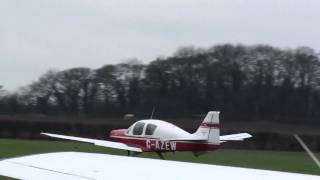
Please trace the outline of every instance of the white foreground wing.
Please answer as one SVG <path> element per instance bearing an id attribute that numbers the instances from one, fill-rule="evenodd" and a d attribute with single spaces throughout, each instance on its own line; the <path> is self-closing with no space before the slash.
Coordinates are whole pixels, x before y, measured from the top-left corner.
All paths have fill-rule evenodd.
<path id="1" fill-rule="evenodd" d="M 122 143 L 109 141 L 92 139 L 86 138 L 77 137 L 71 136 L 62 135 L 47 133 L 40 133 L 43 135 L 60 139 L 63 139 L 77 141 L 82 142 L 91 143 L 98 146 L 107 147 L 111 148 L 127 150 L 132 151 L 139 152 L 143 152 L 141 148 L 129 146 L 129 145 Z"/>
<path id="2" fill-rule="evenodd" d="M 9 159 L 0 161 L 0 175 L 20 179 L 45 180 L 55 180 L 60 179 L 77 180 L 98 179 L 102 180 L 109 179 L 151 180 L 178 179 L 188 180 L 203 179 L 214 179 L 229 180 L 233 179 L 242 180 L 284 180 L 319 180 L 320 176 L 307 175 L 254 169 L 223 166 L 190 163 L 141 158 L 89 153 L 69 152 L 62 152 L 58 153 L 54 153 L 35 155 Z"/>
<path id="3" fill-rule="evenodd" d="M 241 141 L 247 138 L 251 138 L 253 136 L 247 133 L 238 133 L 240 134 L 236 134 L 226 135 L 220 136 L 220 141 Z"/>

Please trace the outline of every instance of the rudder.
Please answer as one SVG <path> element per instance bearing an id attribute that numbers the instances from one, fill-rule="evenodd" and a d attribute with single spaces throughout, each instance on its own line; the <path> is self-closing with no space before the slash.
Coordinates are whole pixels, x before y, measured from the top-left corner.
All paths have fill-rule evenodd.
<path id="1" fill-rule="evenodd" d="M 196 136 L 203 139 L 207 139 L 208 143 L 220 145 L 220 131 L 219 116 L 220 112 L 218 111 L 209 111 L 205 118 L 201 124 L 198 129 L 194 134 Z"/>

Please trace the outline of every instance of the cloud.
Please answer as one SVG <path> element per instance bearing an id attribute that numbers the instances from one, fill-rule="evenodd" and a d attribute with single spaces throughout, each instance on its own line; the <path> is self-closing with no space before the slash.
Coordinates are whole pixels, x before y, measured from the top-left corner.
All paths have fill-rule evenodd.
<path id="1" fill-rule="evenodd" d="M 320 16 L 318 9 L 320 1 L 314 0 L 305 1 L 291 0 L 238 0 L 234 1 L 216 0 L 166 0 L 158 1 L 136 0 L 112 0 L 108 1 L 102 0 L 70 0 L 66 1 L 58 0 L 49 1 L 37 0 L 22 1 L 6 0 L 0 2 L 0 83 L 9 89 L 13 89 L 21 85 L 28 84 L 50 68 L 64 69 L 79 66 L 84 66 L 95 68 L 110 63 L 117 63 L 128 58 L 135 57 L 148 62 L 161 55 L 170 56 L 179 46 L 192 45 L 205 47 L 220 43 L 242 43 L 246 44 L 265 43 L 282 47 L 294 47 L 302 45 L 310 46 L 319 51 L 320 43 L 317 39 L 320 31 L 318 20 Z"/>

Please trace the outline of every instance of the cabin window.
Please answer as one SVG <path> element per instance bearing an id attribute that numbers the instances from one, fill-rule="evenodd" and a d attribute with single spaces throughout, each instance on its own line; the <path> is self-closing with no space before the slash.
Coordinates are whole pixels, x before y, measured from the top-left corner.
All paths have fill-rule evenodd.
<path id="1" fill-rule="evenodd" d="M 154 132 L 157 127 L 156 125 L 152 124 L 148 124 L 146 128 L 145 135 L 153 135 Z"/>
<path id="2" fill-rule="evenodd" d="M 133 135 L 141 135 L 142 134 L 145 123 L 141 122 L 137 122 L 134 127 L 133 130 Z"/>

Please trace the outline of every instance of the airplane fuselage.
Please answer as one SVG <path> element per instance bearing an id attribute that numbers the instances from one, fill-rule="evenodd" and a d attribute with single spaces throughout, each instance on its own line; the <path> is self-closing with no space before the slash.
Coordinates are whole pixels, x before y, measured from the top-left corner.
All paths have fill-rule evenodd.
<path id="1" fill-rule="evenodd" d="M 204 151 L 214 151 L 219 149 L 220 145 L 205 142 L 185 141 L 160 140 L 162 139 L 158 138 L 136 137 L 126 135 L 126 130 L 122 129 L 118 129 L 120 130 L 113 130 L 110 135 L 111 138 L 115 141 L 131 145 L 137 147 L 141 148 L 144 152 L 164 152 L 185 151 L 191 151 L 195 152 Z"/>

